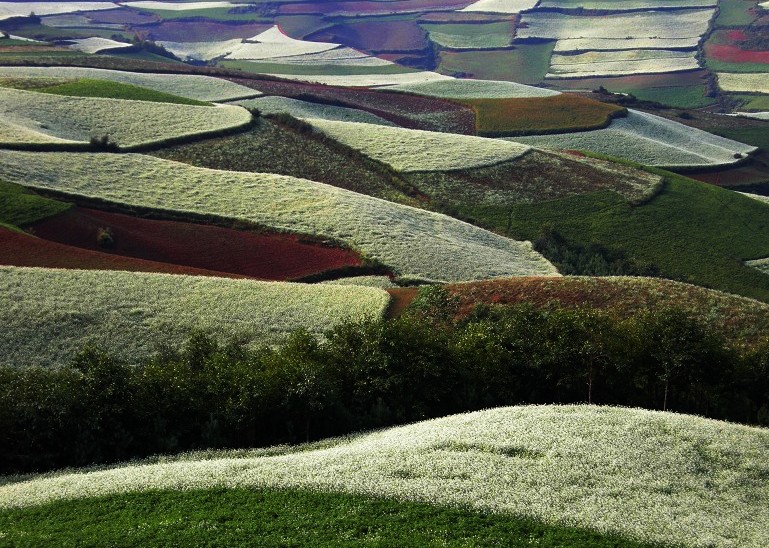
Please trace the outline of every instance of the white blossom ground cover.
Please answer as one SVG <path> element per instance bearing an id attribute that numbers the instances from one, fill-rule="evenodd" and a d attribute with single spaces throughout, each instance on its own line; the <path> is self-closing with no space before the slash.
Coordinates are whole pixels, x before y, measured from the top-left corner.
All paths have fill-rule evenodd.
<path id="1" fill-rule="evenodd" d="M 717 73 L 718 86 L 724 91 L 737 92 L 744 92 L 769 94 L 769 73 Z"/>
<path id="2" fill-rule="evenodd" d="M 395 64 L 390 61 L 369 55 L 349 47 L 340 47 L 317 53 L 311 53 L 295 56 L 279 57 L 280 64 L 309 66 L 326 65 L 357 66 L 366 66 L 370 67 L 387 66 Z"/>
<path id="3" fill-rule="evenodd" d="M 371 275 L 369 276 L 359 276 L 343 278 L 319 282 L 323 284 L 338 285 L 352 285 L 368 287 L 373 287 L 385 289 L 395 288 L 399 286 L 393 282 L 388 276 L 383 276 Z"/>
<path id="4" fill-rule="evenodd" d="M 512 144 L 501 140 L 471 136 L 356 123 L 314 119 L 307 119 L 308 123 L 326 135 L 361 152 L 365 155 L 392 166 L 396 170 L 405 172 L 424 171 L 445 171 L 493 165 L 519 158 L 529 151 L 531 147 Z"/>
<path id="5" fill-rule="evenodd" d="M 117 99 L 67 96 L 6 88 L 0 88 L 0 145 L 17 145 L 45 143 L 88 143 L 91 138 L 109 135 L 110 140 L 124 149 L 168 141 L 175 138 L 200 135 L 243 126 L 251 123 L 252 115 L 246 109 L 234 105 L 198 106 Z"/>
<path id="6" fill-rule="evenodd" d="M 271 73 L 267 75 L 287 79 L 335 86 L 352 87 L 379 87 L 440 81 L 454 79 L 449 76 L 429 71 L 422 71 L 385 74 L 378 74 L 373 71 L 379 67 L 372 67 L 372 74 L 318 74 L 308 75 L 285 73 Z"/>
<path id="7" fill-rule="evenodd" d="M 714 7 L 718 4 L 716 0 L 602 0 L 541 0 L 537 7 L 544 8 L 583 8 L 593 10 L 607 10 L 618 11 L 627 10 L 660 9 L 706 7 Z"/>
<path id="8" fill-rule="evenodd" d="M 51 15 L 84 11 L 91 11 L 115 9 L 117 5 L 111 2 L 79 2 L 75 1 L 59 2 L 28 2 L 0 2 L 0 20 L 16 17 L 26 17 L 32 12 L 39 16 L 44 15 Z"/>
<path id="9" fill-rule="evenodd" d="M 137 9 L 172 11 L 182 11 L 208 9 L 223 8 L 231 8 L 239 5 L 228 1 L 225 1 L 171 2 L 148 0 L 141 0 L 137 1 L 121 2 L 122 5 Z"/>
<path id="10" fill-rule="evenodd" d="M 545 78 L 576 78 L 676 72 L 695 70 L 700 68 L 694 51 L 661 50 L 663 49 L 643 50 L 599 51 L 592 51 L 576 54 L 555 54 L 551 57 L 550 66 Z"/>
<path id="11" fill-rule="evenodd" d="M 0 77 L 13 78 L 53 78 L 106 80 L 138 86 L 195 100 L 215 102 L 249 98 L 261 95 L 258 91 L 226 80 L 202 75 L 138 73 L 104 69 L 73 67 L 0 67 Z"/>
<path id="12" fill-rule="evenodd" d="M 553 53 L 560 53 L 580 51 L 612 51 L 646 49 L 696 49 L 700 39 L 699 35 L 682 38 L 577 38 L 559 39 L 556 43 Z"/>
<path id="13" fill-rule="evenodd" d="M 187 212 L 252 222 L 275 229 L 334 238 L 389 266 L 400 276 L 440 281 L 458 281 L 522 275 L 558 275 L 554 266 L 533 250 L 530 243 L 511 240 L 447 216 L 393 203 L 324 184 L 287 176 L 213 170 L 137 154 L 39 153 L 0 151 L 0 180 L 133 206 L 179 212 Z"/>
<path id="14" fill-rule="evenodd" d="M 608 128 L 586 132 L 510 138 L 515 141 L 538 147 L 584 150 L 605 154 L 652 166 L 675 167 L 727 165 L 736 162 L 755 151 L 755 147 L 717 136 L 661 117 L 630 109 L 628 117 L 615 119 Z"/>
<path id="15" fill-rule="evenodd" d="M 760 120 L 769 121 L 769 111 L 765 111 L 763 112 L 737 112 L 728 115 L 730 116 L 734 116 L 750 118 Z"/>
<path id="16" fill-rule="evenodd" d="M 351 437 L 278 455 L 217 457 L 208 460 L 195 455 L 160 463 L 127 465 L 105 470 L 63 473 L 0 486 L 0 508 L 30 507 L 47 502 L 153 490 L 185 490 L 215 488 L 296 488 L 379 496 L 528 517 L 548 523 L 614 533 L 642 541 L 688 546 L 764 548 L 769 534 L 769 430 L 672 413 L 608 407 L 543 405 L 500 408 L 436 419 Z"/>
<path id="17" fill-rule="evenodd" d="M 374 124 L 388 126 L 395 126 L 395 124 L 368 112 L 357 109 L 309 102 L 280 96 L 268 96 L 237 102 L 237 104 L 248 108 L 256 108 L 263 114 L 273 114 L 286 113 L 301 119 L 313 118 L 318 119 Z"/>
<path id="18" fill-rule="evenodd" d="M 100 52 L 100 51 L 132 47 L 132 44 L 117 41 L 100 37 L 91 37 L 91 38 L 68 40 L 68 42 L 74 43 L 68 47 L 76 50 L 92 54 Z"/>
<path id="19" fill-rule="evenodd" d="M 294 330 L 303 329 L 319 334 L 341 322 L 381 317 L 389 303 L 389 296 L 382 290 L 357 286 L 304 284 L 116 271 L 89 271 L 37 268 L 0 267 L 0 363 L 13 366 L 66 366 L 87 345 L 109 350 L 121 359 L 136 363 L 150 356 L 163 343 L 182 340 L 193 331 L 204 331 L 225 340 L 229 336 L 243 336 L 247 342 L 257 345 L 278 342 Z"/>
<path id="20" fill-rule="evenodd" d="M 511 82 L 488 80 L 464 79 L 450 79 L 424 83 L 398 85 L 387 88 L 387 91 L 398 91 L 433 97 L 462 100 L 463 99 L 497 99 L 543 97 L 559 95 L 558 91 Z"/>
<path id="21" fill-rule="evenodd" d="M 458 11 L 465 12 L 475 12 L 498 13 L 507 14 L 516 13 L 520 13 L 521 11 L 533 9 L 539 2 L 539 0 L 478 0 L 478 1 Z"/>
<path id="22" fill-rule="evenodd" d="M 707 32 L 710 20 L 714 12 L 713 8 L 704 10 L 656 11 L 595 16 L 579 16 L 542 12 L 532 12 L 524 14 L 522 19 L 526 26 L 516 28 L 516 38 L 572 39 L 605 38 L 623 39 L 628 38 L 698 38 Z"/>
<path id="23" fill-rule="evenodd" d="M 241 46 L 243 42 L 241 39 L 230 39 L 232 40 L 197 42 L 186 42 L 158 41 L 157 44 L 161 46 L 181 59 L 186 60 L 206 61 L 226 56 Z"/>
<path id="24" fill-rule="evenodd" d="M 240 48 L 227 55 L 227 59 L 259 60 L 308 54 L 313 53 L 318 53 L 337 48 L 340 44 L 307 41 L 294 39 L 281 32 L 278 26 L 274 26 L 243 43 Z"/>

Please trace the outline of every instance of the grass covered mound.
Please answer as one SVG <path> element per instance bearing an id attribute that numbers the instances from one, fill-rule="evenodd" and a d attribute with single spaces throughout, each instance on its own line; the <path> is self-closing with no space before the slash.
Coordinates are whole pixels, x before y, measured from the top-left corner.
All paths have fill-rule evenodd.
<path id="1" fill-rule="evenodd" d="M 608 126 L 613 118 L 624 115 L 626 111 L 623 107 L 608 104 L 579 96 L 567 94 L 562 94 L 545 97 L 494 99 L 463 99 L 459 102 L 473 107 L 477 115 L 477 131 L 480 136 L 498 137 L 594 130 Z"/>
<path id="2" fill-rule="evenodd" d="M 454 545 L 526 547 L 535 546 L 590 546 L 595 548 L 640 547 L 646 545 L 613 535 L 605 535 L 584 529 L 556 526 L 522 518 L 427 504 L 364 496 L 299 490 L 204 489 L 192 491 L 169 491 L 109 496 L 100 498 L 52 503 L 41 507 L 0 512 L 0 525 L 7 543 L 45 546 L 54 542 L 58 545 L 157 546 L 198 545 L 237 546 L 339 546 L 371 543 L 390 546 L 417 546 Z"/>
<path id="3" fill-rule="evenodd" d="M 586 406 L 533 406 L 500 408 L 421 422 L 272 456 L 218 455 L 211 459 L 191 458 L 153 464 L 135 464 L 111 469 L 45 476 L 0 486 L 0 507 L 17 521 L 38 506 L 64 501 L 146 492 L 215 489 L 305 489 L 322 492 L 347 493 L 458 507 L 615 534 L 640 541 L 691 546 L 696 545 L 762 547 L 769 532 L 769 488 L 765 480 L 769 471 L 769 431 L 689 416 L 633 409 Z"/>

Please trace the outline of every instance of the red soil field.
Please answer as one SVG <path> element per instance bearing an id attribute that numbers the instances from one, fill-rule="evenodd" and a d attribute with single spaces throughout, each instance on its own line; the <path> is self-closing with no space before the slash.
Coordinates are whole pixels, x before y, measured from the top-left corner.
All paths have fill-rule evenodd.
<path id="1" fill-rule="evenodd" d="M 437 99 L 390 92 L 361 89 L 326 86 L 316 84 L 270 81 L 265 80 L 259 81 L 240 79 L 231 79 L 237 83 L 257 89 L 269 95 L 279 95 L 306 100 L 314 99 L 320 102 L 332 103 L 364 110 L 407 128 L 448 132 L 475 135 L 476 119 L 474 111 L 469 107 L 448 101 Z"/>
<path id="2" fill-rule="evenodd" d="M 742 41 L 747 39 L 747 35 L 741 30 L 732 30 L 726 32 L 727 39 L 735 42 Z"/>
<path id="3" fill-rule="evenodd" d="M 385 15 L 395 13 L 403 13 L 441 10 L 450 11 L 463 8 L 473 3 L 473 0 L 395 0 L 391 1 L 363 1 L 310 3 L 300 3 L 282 4 L 277 12 L 281 15 L 298 15 L 313 14 L 336 15 Z"/>
<path id="4" fill-rule="evenodd" d="M 270 24 L 265 24 L 248 22 L 244 24 L 227 23 L 212 21 L 195 21 L 194 23 L 174 21 L 168 21 L 160 25 L 149 27 L 144 31 L 152 40 L 189 42 L 217 40 L 226 40 L 238 38 L 251 38 L 270 28 Z"/>
<path id="5" fill-rule="evenodd" d="M 743 63 L 752 63 L 769 64 L 769 51 L 751 51 L 745 50 L 733 45 L 709 44 L 705 47 L 706 56 L 722 62 Z"/>
<path id="6" fill-rule="evenodd" d="M 385 314 L 386 318 L 394 318 L 400 316 L 416 297 L 419 290 L 415 287 L 406 287 L 402 288 L 394 288 L 385 290 L 390 294 L 391 299 Z"/>
<path id="7" fill-rule="evenodd" d="M 142 272 L 151 272 L 241 278 L 245 277 L 239 275 L 181 266 L 83 249 L 46 240 L 0 228 L 0 264 L 8 266 L 58 268 L 95 270 L 118 270 Z"/>
<path id="8" fill-rule="evenodd" d="M 260 234 L 186 222 L 152 220 L 82 208 L 75 208 L 61 215 L 33 224 L 34 234 L 47 240 L 93 251 L 105 251 L 97 246 L 97 233 L 100 228 L 110 228 L 116 245 L 108 251 L 115 255 L 188 267 L 272 280 L 290 280 L 329 270 L 362 264 L 360 257 L 352 251 L 303 240 L 294 235 L 280 234 Z"/>
<path id="9" fill-rule="evenodd" d="M 603 85 L 610 89 L 642 89 L 699 85 L 706 82 L 708 73 L 702 70 L 670 74 L 642 75 L 579 79 L 553 79 L 548 81 L 558 89 L 596 89 Z"/>
<path id="10" fill-rule="evenodd" d="M 307 36 L 308 40 L 314 41 L 340 43 L 352 47 L 374 53 L 386 51 L 397 52 L 406 52 L 423 51 L 428 47 L 427 33 L 414 21 L 401 21 L 383 20 L 377 21 L 351 22 L 347 24 L 338 24 Z"/>
<path id="11" fill-rule="evenodd" d="M 721 332 L 749 347 L 761 340 L 764 330 L 756 329 L 756 325 L 766 325 L 767 319 L 766 307 L 755 307 L 752 301 L 739 297 L 695 286 L 662 279 L 610 277 L 522 277 L 458 284 L 446 286 L 449 293 L 459 298 L 458 318 L 466 317 L 478 304 L 495 305 L 531 304 L 542 310 L 555 305 L 567 308 L 590 307 L 606 310 L 619 319 L 624 319 L 634 314 L 662 307 L 668 307 L 680 309 L 708 323 Z"/>

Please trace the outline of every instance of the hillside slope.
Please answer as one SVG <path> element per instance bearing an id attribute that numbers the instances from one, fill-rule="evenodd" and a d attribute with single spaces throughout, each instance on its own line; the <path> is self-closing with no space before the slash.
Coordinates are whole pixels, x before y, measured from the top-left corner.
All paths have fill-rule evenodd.
<path id="1" fill-rule="evenodd" d="M 769 487 L 765 480 L 769 471 L 769 431 L 689 416 L 641 410 L 587 406 L 532 406 L 503 408 L 452 416 L 372 433 L 287 454 L 204 459 L 187 456 L 176 462 L 131 465 L 98 471 L 41 477 L 0 487 L 0 507 L 6 509 L 32 507 L 54 501 L 147 491 L 212 489 L 211 497 L 225 488 L 296 488 L 381 496 L 530 517 L 547 523 L 583 527 L 602 532 L 618 533 L 636 540 L 686 546 L 764 546 L 769 532 Z"/>

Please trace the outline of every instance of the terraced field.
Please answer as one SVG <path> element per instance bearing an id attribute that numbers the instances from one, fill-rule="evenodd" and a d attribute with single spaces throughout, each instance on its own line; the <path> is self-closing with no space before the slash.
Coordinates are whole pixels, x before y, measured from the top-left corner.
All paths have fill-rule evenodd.
<path id="1" fill-rule="evenodd" d="M 552 148 L 585 150 L 609 155 L 651 166 L 690 167 L 731 164 L 740 160 L 755 150 L 755 147 L 719 137 L 648 113 L 631 110 L 627 117 L 615 119 L 608 128 L 595 131 L 524 137 L 514 137 L 515 141 L 535 146 Z"/>
<path id="2" fill-rule="evenodd" d="M 200 136 L 243 127 L 251 123 L 252 115 L 245 109 L 235 106 L 196 106 L 104 98 L 84 98 L 0 88 L 0 109 L 3 119 L 0 129 L 0 144 L 15 147 L 46 144 L 88 144 L 90 140 L 108 136 L 109 141 L 126 150 L 143 146 L 169 142 L 185 137 Z M 144 120 L 140 126 L 135 122 L 140 119 Z"/>
<path id="3" fill-rule="evenodd" d="M 0 177 L 11 182 L 133 206 L 192 213 L 247 221 L 273 228 L 335 238 L 390 267 L 403 276 L 440 280 L 460 280 L 528 274 L 555 275 L 554 267 L 531 249 L 531 243 L 510 240 L 445 216 L 394 204 L 314 182 L 285 176 L 214 171 L 144 156 L 127 154 L 120 155 L 4 152 L 0 154 Z"/>
<path id="4" fill-rule="evenodd" d="M 505 146 L 501 141 L 476 137 L 379 126 L 370 124 L 361 124 L 315 119 L 311 119 L 307 121 L 328 136 L 376 160 L 386 163 L 398 171 L 408 172 L 419 171 L 445 171 L 493 165 L 521 157 L 530 149 L 525 146 Z"/>
<path id="5" fill-rule="evenodd" d="M 472 509 L 494 515 L 523 517 L 552 525 L 566 525 L 623 537 L 630 541 L 695 546 L 701 545 L 761 547 L 767 534 L 769 492 L 762 478 L 767 472 L 768 431 L 689 416 L 631 409 L 582 406 L 534 406 L 503 408 L 447 417 L 367 434 L 293 452 L 249 456 L 223 455 L 208 460 L 191 458 L 154 464 L 138 464 L 87 473 L 65 473 L 0 486 L 0 500 L 4 519 L 20 520 L 41 506 L 79 499 L 102 505 L 104 497 L 128 501 L 133 493 L 203 490 L 220 494 L 231 489 L 305 489 L 319 492 L 348 493 Z M 746 484 L 752 492 L 748 499 L 743 496 Z"/>
<path id="6" fill-rule="evenodd" d="M 351 286 L 309 285 L 191 276 L 180 276 L 131 272 L 40 269 L 0 267 L 0 285 L 2 289 L 2 322 L 6 327 L 0 337 L 4 365 L 67 365 L 86 344 L 109 348 L 124 360 L 135 364 L 150 356 L 172 334 L 182 338 L 196 329 L 214 334 L 220 337 L 243 336 L 256 345 L 278 340 L 300 327 L 319 334 L 331 325 L 349 320 L 382 315 L 390 297 L 382 290 Z"/>
<path id="7" fill-rule="evenodd" d="M 207 76 L 190 74 L 162 74 L 129 72 L 83 67 L 13 67 L 5 66 L 0 68 L 0 77 L 9 78 L 56 78 L 106 80 L 137 86 L 201 101 L 223 101 L 255 97 L 261 94 L 257 91 L 222 79 Z"/>

